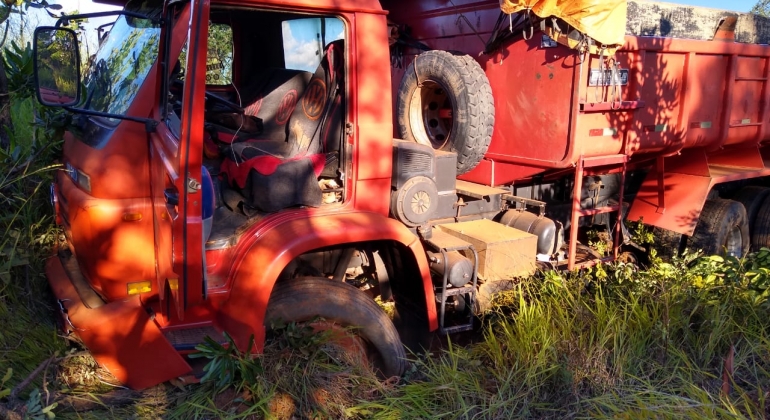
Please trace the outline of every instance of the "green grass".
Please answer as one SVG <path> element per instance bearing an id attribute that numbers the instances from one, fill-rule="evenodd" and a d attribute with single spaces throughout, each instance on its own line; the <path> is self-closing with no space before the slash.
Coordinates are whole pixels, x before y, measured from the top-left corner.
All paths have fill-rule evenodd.
<path id="1" fill-rule="evenodd" d="M 382 382 L 363 367 L 344 361 L 320 336 L 292 334 L 295 345 L 281 340 L 273 343 L 259 361 L 262 370 L 252 379 L 234 378 L 229 387 L 215 382 L 178 388 L 165 384 L 131 405 L 78 414 L 59 412 L 64 418 L 117 418 L 150 416 L 174 419 L 201 418 L 365 418 L 383 419 L 632 418 L 737 418 L 760 419 L 769 417 L 768 392 L 770 388 L 770 328 L 766 287 L 769 250 L 765 249 L 742 260 L 689 256 L 667 263 L 655 261 L 648 270 L 630 271 L 622 263 L 579 275 L 548 272 L 496 297 L 494 309 L 484 316 L 479 341 L 462 347 L 451 343 L 438 353 L 413 355 L 413 365 L 399 383 Z"/>
<path id="2" fill-rule="evenodd" d="M 53 226 L 50 206 L 46 204 L 54 157 L 57 153 L 60 136 L 56 136 L 52 116 L 59 115 L 48 111 L 40 112 L 35 101 L 16 86 L 12 86 L 10 113 L 15 123 L 10 135 L 10 149 L 0 151 L 0 326 L 0 370 L 4 374 L 10 371 L 10 378 L 1 386 L 0 393 L 8 393 L 43 362 L 56 355 L 63 356 L 67 346 L 65 340 L 58 336 L 53 320 L 49 291 L 43 273 L 43 261 L 50 253 L 50 247 L 59 237 Z M 30 418 L 41 413 L 46 404 L 35 407 L 35 403 L 44 402 L 54 390 L 56 371 L 48 368 L 17 395 L 19 402 L 28 406 L 23 409 Z M 31 58 L 31 51 L 17 50 L 18 54 L 25 54 L 24 60 Z M 15 80 L 23 79 L 17 74 L 9 74 Z"/>
<path id="3" fill-rule="evenodd" d="M 656 262 L 651 269 L 633 273 L 631 277 L 618 276 L 616 267 L 604 267 L 605 274 L 565 277 L 549 272 L 544 280 L 527 283 L 501 297 L 495 310 L 486 317 L 483 340 L 465 348 L 451 347 L 437 357 L 420 359 L 415 366 L 421 377 L 393 390 L 380 401 L 362 403 L 353 409 L 364 417 L 379 418 L 711 418 L 727 417 L 764 418 L 769 414 L 766 391 L 770 389 L 770 343 L 767 296 L 762 286 L 767 276 L 751 277 L 756 271 L 764 271 L 770 251 L 765 249 L 744 261 L 686 257 L 671 264 Z M 724 377 L 724 368 L 732 347 L 733 351 L 733 373 Z M 724 384 L 731 390 L 722 394 Z"/>

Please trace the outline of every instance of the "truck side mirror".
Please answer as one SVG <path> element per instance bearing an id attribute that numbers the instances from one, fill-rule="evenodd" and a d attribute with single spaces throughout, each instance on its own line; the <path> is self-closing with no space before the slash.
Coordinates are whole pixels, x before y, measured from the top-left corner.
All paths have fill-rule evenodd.
<path id="1" fill-rule="evenodd" d="M 34 77 L 38 101 L 43 105 L 60 107 L 76 105 L 80 100 L 80 66 L 79 47 L 76 33 L 72 29 L 51 27 L 38 27 L 34 33 L 34 44 L 33 48 L 34 60 Z"/>

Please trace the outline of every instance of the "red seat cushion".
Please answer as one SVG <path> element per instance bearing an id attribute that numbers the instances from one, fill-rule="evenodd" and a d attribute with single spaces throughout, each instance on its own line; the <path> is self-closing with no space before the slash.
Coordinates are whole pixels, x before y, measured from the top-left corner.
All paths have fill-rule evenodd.
<path id="1" fill-rule="evenodd" d="M 238 162 L 231 159 L 224 159 L 221 165 L 221 171 L 228 175 L 229 180 L 236 183 L 241 188 L 245 188 L 250 169 L 252 169 L 263 175 L 272 175 L 281 164 L 286 162 L 303 159 L 309 159 L 313 167 L 316 176 L 320 176 L 326 162 L 326 156 L 323 154 L 308 155 L 296 156 L 288 158 L 284 158 L 268 155 L 263 155 L 254 157 Z"/>

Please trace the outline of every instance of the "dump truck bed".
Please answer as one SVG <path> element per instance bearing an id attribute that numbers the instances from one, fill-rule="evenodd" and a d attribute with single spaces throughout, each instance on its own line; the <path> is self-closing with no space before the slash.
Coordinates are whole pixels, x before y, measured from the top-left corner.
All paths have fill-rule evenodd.
<path id="1" fill-rule="evenodd" d="M 495 103 L 495 129 L 489 149 L 480 165 L 460 178 L 488 185 L 508 184 L 540 174 L 573 167 L 580 158 L 625 155 L 634 163 L 692 148 L 701 148 L 710 153 L 721 153 L 726 149 L 751 148 L 769 139 L 767 113 L 770 46 L 747 43 L 682 38 L 707 38 L 714 35 L 719 24 L 725 17 L 737 17 L 739 24 L 735 33 L 739 39 L 760 42 L 768 37 L 767 19 L 739 13 L 654 2 L 629 1 L 626 42 L 609 63 L 600 55 L 580 55 L 573 49 L 551 42 L 536 27 L 530 40 L 518 35 L 487 54 L 479 54 L 494 28 L 500 13 L 497 0 L 476 2 L 458 0 L 453 10 L 441 9 L 441 1 L 410 2 L 400 1 L 384 2 L 395 22 L 409 26 L 413 37 L 433 48 L 463 52 L 477 58 L 490 81 Z M 395 69 L 394 83 L 397 88 L 403 69 Z M 412 56 L 408 54 L 402 64 L 404 69 Z"/>

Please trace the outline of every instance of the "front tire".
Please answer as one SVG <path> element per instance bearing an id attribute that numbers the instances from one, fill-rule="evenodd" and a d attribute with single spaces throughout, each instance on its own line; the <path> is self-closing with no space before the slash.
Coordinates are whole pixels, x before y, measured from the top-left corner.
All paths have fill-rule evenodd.
<path id="1" fill-rule="evenodd" d="M 265 319 L 265 327 L 269 330 L 276 322 L 307 322 L 319 317 L 340 327 L 354 327 L 354 331 L 364 340 L 366 344 L 376 355 L 374 364 L 384 377 L 400 376 L 404 373 L 407 363 L 403 345 L 392 322 L 385 313 L 374 301 L 357 289 L 345 283 L 333 281 L 325 278 L 305 277 L 276 284 L 270 298 Z"/>

